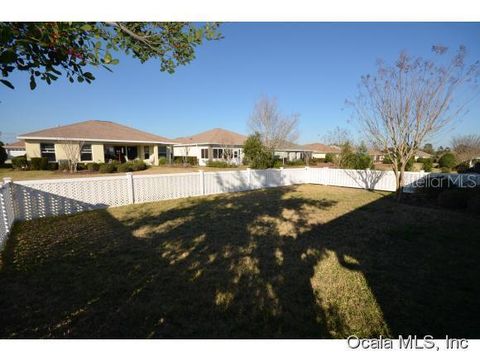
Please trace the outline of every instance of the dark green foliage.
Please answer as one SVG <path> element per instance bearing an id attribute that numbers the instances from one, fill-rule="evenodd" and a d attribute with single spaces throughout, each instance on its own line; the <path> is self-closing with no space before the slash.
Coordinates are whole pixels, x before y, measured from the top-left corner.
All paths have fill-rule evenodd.
<path id="1" fill-rule="evenodd" d="M 40 161 L 40 170 L 48 170 L 49 168 L 49 161 L 47 157 L 42 157 Z"/>
<path id="2" fill-rule="evenodd" d="M 0 140 L 0 166 L 3 165 L 8 158 L 8 155 L 4 147 L 3 141 L 2 143 Z"/>
<path id="3" fill-rule="evenodd" d="M 385 155 L 382 162 L 384 164 L 393 164 L 393 162 L 390 157 L 389 155 Z"/>
<path id="4" fill-rule="evenodd" d="M 98 163 L 88 163 L 87 165 L 87 169 L 90 171 L 98 171 L 100 167 L 100 164 Z"/>
<path id="5" fill-rule="evenodd" d="M 405 171 L 413 171 L 414 165 L 414 157 L 411 157 L 407 162 L 405 165 Z"/>
<path id="6" fill-rule="evenodd" d="M 229 164 L 228 162 L 222 161 L 207 161 L 206 166 L 208 167 L 225 168 L 232 168 L 237 167 L 237 166 L 233 164 Z"/>
<path id="7" fill-rule="evenodd" d="M 159 165 L 163 165 L 167 164 L 167 158 L 165 157 L 159 157 L 158 163 Z"/>
<path id="8" fill-rule="evenodd" d="M 456 163 L 456 159 L 454 154 L 452 153 L 446 153 L 442 155 L 439 160 L 439 166 L 442 168 L 449 168 L 451 169 L 455 167 Z"/>
<path id="9" fill-rule="evenodd" d="M 41 158 L 39 157 L 32 157 L 30 160 L 30 170 L 40 170 Z"/>
<path id="10" fill-rule="evenodd" d="M 26 157 L 27 156 L 18 156 L 12 158 L 12 165 L 14 169 L 28 170 L 28 163 Z"/>
<path id="11" fill-rule="evenodd" d="M 198 165 L 198 161 L 197 157 L 191 156 L 185 156 L 187 157 L 181 156 L 177 156 L 175 157 L 174 158 L 174 164 L 178 164 L 178 165 L 182 164 L 187 165 L 194 166 Z"/>
<path id="12" fill-rule="evenodd" d="M 270 168 L 274 165 L 273 151 L 269 150 L 262 142 L 261 137 L 259 133 L 254 134 L 249 136 L 244 144 L 244 157 L 245 161 L 251 168 L 256 169 L 261 169 Z"/>
<path id="13" fill-rule="evenodd" d="M 293 160 L 290 160 L 286 162 L 286 165 L 291 166 L 305 166 L 305 161 L 301 159 L 297 159 Z"/>
<path id="14" fill-rule="evenodd" d="M 101 66 L 109 70 L 108 66 L 118 64 L 119 60 L 115 56 L 122 52 L 138 59 L 141 63 L 157 58 L 160 62 L 160 70 L 173 73 L 178 66 L 187 64 L 195 58 L 195 48 L 205 40 L 214 40 L 222 37 L 218 32 L 218 24 L 207 23 L 201 26 L 186 22 L 117 22 L 113 23 L 97 22 L 2 22 L 0 26 L 0 69 L 2 78 L 6 78 L 16 70 L 29 74 L 30 89 L 36 89 L 37 80 L 45 81 L 48 85 L 64 75 L 71 83 L 76 81 L 89 83 L 96 79 L 94 75 L 86 69 Z M 14 86 L 10 81 L 0 78 L 0 83 L 14 90 Z"/>
<path id="15" fill-rule="evenodd" d="M 333 163 L 335 159 L 336 155 L 337 154 L 331 153 L 327 153 L 324 160 L 325 160 L 325 163 Z"/>
<path id="16" fill-rule="evenodd" d="M 417 162 L 422 163 L 423 167 L 423 170 L 427 172 L 431 172 L 431 171 L 433 167 L 433 159 L 431 158 L 418 158 Z"/>
<path id="17" fill-rule="evenodd" d="M 132 163 L 128 162 L 118 165 L 117 170 L 119 172 L 132 172 L 133 170 L 133 168 Z"/>
<path id="18" fill-rule="evenodd" d="M 65 159 L 61 159 L 59 160 L 58 161 L 58 170 L 61 171 L 69 171 L 70 169 L 69 165 L 69 161 Z"/>
<path id="19" fill-rule="evenodd" d="M 102 173 L 112 173 L 116 171 L 117 169 L 116 165 L 112 163 L 101 163 L 99 167 L 99 172 Z"/>
<path id="20" fill-rule="evenodd" d="M 141 171 L 147 169 L 147 166 L 143 160 L 136 160 L 132 162 L 130 162 L 132 171 Z"/>
<path id="21" fill-rule="evenodd" d="M 53 163 L 48 163 L 48 167 L 47 169 L 51 171 L 55 171 L 58 170 L 58 163 L 56 162 L 51 162 Z"/>

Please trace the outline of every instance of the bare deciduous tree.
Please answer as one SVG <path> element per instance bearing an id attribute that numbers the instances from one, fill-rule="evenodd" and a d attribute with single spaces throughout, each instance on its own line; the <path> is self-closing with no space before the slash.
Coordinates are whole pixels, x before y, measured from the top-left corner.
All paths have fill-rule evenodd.
<path id="1" fill-rule="evenodd" d="M 328 131 L 328 132 L 324 137 L 324 141 L 329 145 L 337 146 L 338 147 L 342 147 L 343 145 L 349 143 L 347 144 L 353 145 L 354 143 L 352 133 L 347 129 L 342 128 L 338 126 L 332 130 Z"/>
<path id="2" fill-rule="evenodd" d="M 286 115 L 282 115 L 279 110 L 276 99 L 267 97 L 262 97 L 255 105 L 249 120 L 248 125 L 252 134 L 257 132 L 261 135 L 262 141 L 267 148 L 273 151 L 287 145 L 289 143 L 294 143 L 298 138 L 298 130 L 299 116 L 298 114 Z"/>
<path id="3" fill-rule="evenodd" d="M 367 137 L 377 149 L 384 149 L 392 160 L 396 181 L 396 197 L 400 200 L 404 183 L 404 174 L 407 163 L 422 143 L 461 115 L 475 92 L 462 93 L 462 90 L 467 90 L 467 85 L 475 85 L 479 72 L 479 65 L 478 61 L 472 65 L 465 65 L 466 49 L 462 46 L 451 60 L 443 63 L 421 58 L 412 58 L 403 51 L 394 65 L 388 65 L 381 61 L 378 62 L 376 74 L 362 77 L 357 98 L 349 103 L 354 107 L 356 117 Z M 438 57 L 447 53 L 447 48 L 435 45 L 432 49 Z"/>
<path id="4" fill-rule="evenodd" d="M 68 164 L 69 172 L 72 173 L 77 172 L 77 166 L 81 159 L 81 151 L 84 145 L 84 141 L 74 141 L 66 139 L 62 141 L 61 140 L 60 144 L 64 153 L 66 157 L 65 161 L 66 160 Z"/>
<path id="5" fill-rule="evenodd" d="M 473 160 L 480 156 L 480 135 L 466 135 L 452 138 L 452 149 L 456 156 L 459 161 L 463 162 L 467 162 L 470 167 L 472 166 Z"/>

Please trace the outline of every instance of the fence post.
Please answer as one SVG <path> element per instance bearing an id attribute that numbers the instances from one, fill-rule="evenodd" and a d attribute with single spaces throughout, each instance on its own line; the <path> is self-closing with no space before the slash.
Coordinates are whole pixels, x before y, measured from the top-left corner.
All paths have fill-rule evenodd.
<path id="1" fill-rule="evenodd" d="M 134 192 L 133 175 L 131 172 L 127 172 L 126 174 L 127 180 L 127 184 L 128 200 L 129 204 L 134 204 Z"/>
<path id="2" fill-rule="evenodd" d="M 248 167 L 247 170 L 247 175 L 248 189 L 252 189 L 251 173 L 251 168 Z"/>
<path id="3" fill-rule="evenodd" d="M 200 182 L 200 189 L 201 195 L 205 195 L 205 181 L 204 170 L 199 170 Z"/>
<path id="4" fill-rule="evenodd" d="M 10 226 L 11 222 L 10 222 L 7 208 L 8 206 L 6 197 L 11 197 L 11 178 L 5 176 L 3 185 L 0 184 L 0 209 L 1 221 L 3 222 L 5 231 L 5 238 L 10 232 Z M 4 242 L 3 236 L 0 240 L 0 245 Z M 13 211 L 13 215 L 15 219 L 15 215 Z"/>

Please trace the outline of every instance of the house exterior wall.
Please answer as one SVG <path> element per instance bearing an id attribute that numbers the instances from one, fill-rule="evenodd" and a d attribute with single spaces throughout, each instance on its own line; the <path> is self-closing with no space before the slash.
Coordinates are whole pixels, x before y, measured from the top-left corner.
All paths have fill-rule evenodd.
<path id="1" fill-rule="evenodd" d="M 39 157 L 41 156 L 40 147 L 40 142 L 38 141 L 25 141 L 25 146 L 27 159 L 29 160 L 33 157 Z"/>
<path id="2" fill-rule="evenodd" d="M 317 159 L 322 159 L 326 158 L 326 153 L 316 152 L 312 152 L 312 158 Z"/>
<path id="3" fill-rule="evenodd" d="M 196 157 L 200 166 L 205 166 L 209 160 L 223 160 L 223 158 L 213 158 L 213 149 L 222 149 L 226 148 L 223 146 L 212 144 L 200 144 L 198 145 L 178 145 L 174 146 L 174 157 L 181 157 L 185 156 L 192 157 Z M 243 160 L 243 147 L 236 146 L 229 148 L 232 152 L 237 154 L 237 158 L 232 158 L 232 163 L 239 165 L 241 165 Z M 202 158 L 202 149 L 208 149 L 208 158 Z"/>

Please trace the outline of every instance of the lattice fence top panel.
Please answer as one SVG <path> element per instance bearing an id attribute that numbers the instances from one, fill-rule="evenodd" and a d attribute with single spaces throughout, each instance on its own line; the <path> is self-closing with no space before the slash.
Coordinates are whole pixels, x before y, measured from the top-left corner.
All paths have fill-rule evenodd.
<path id="1" fill-rule="evenodd" d="M 127 178 L 123 176 L 113 177 L 97 177 L 76 179 L 58 180 L 14 182 L 13 190 L 14 202 L 17 219 L 26 220 L 54 215 L 71 214 L 82 211 L 113 206 L 119 206 L 129 204 Z"/>
<path id="2" fill-rule="evenodd" d="M 178 174 L 164 175 L 134 176 L 133 179 L 133 191 L 135 203 L 151 202 L 156 201 L 202 195 L 200 184 L 200 173 L 176 173 Z"/>

